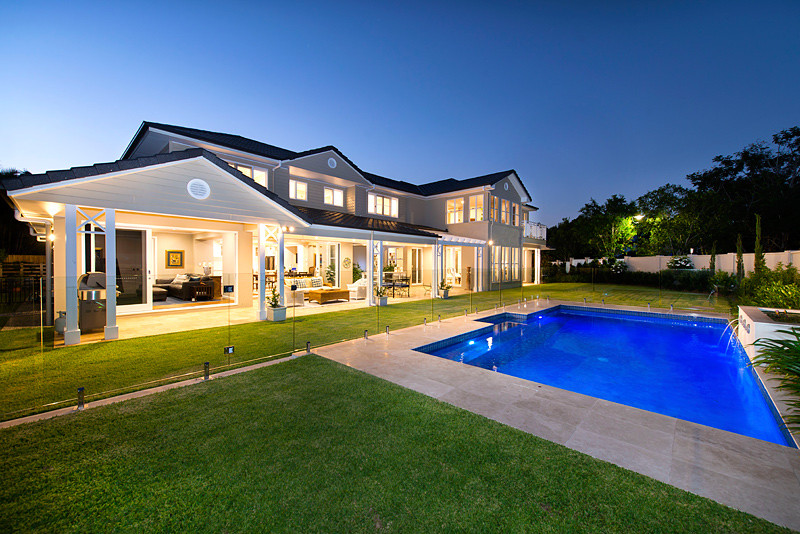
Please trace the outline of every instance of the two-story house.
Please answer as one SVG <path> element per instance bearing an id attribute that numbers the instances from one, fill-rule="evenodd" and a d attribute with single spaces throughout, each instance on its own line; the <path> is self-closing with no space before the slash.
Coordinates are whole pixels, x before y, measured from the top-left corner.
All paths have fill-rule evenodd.
<path id="1" fill-rule="evenodd" d="M 258 318 L 265 318 L 265 296 L 273 286 L 285 300 L 285 279 L 300 273 L 316 274 L 335 287 L 353 283 L 353 266 L 359 266 L 374 284 L 380 283 L 382 270 L 387 266 L 407 274 L 410 284 L 438 296 L 440 283 L 473 291 L 512 287 L 527 282 L 539 283 L 540 250 L 545 246 L 544 227 L 532 221 L 531 196 L 515 171 L 511 170 L 461 180 L 449 179 L 418 185 L 365 172 L 332 145 L 297 153 L 240 136 L 144 121 L 119 161 L 7 179 L 2 185 L 19 213 L 41 237 L 52 243 L 55 311 L 66 311 L 65 344 L 80 342 L 77 312 L 79 274 L 104 271 L 108 287 L 117 286 L 117 296 L 109 291 L 106 312 L 106 339 L 117 337 L 116 314 L 168 311 L 203 298 L 208 305 L 258 306 Z M 214 279 L 214 294 L 198 294 L 189 281 L 193 274 Z M 373 293 L 368 291 L 365 304 L 373 304 Z"/>

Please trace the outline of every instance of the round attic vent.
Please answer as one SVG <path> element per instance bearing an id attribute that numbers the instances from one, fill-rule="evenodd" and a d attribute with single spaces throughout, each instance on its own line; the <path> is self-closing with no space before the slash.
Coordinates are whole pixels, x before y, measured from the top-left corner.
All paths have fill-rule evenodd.
<path id="1" fill-rule="evenodd" d="M 506 192 L 509 188 L 509 184 L 507 182 L 505 183 L 504 184 L 504 190 L 506 190 Z"/>
<path id="2" fill-rule="evenodd" d="M 203 200 L 207 199 L 210 195 L 210 187 L 208 183 L 201 179 L 191 179 L 187 184 L 187 190 L 190 196 L 198 200 Z"/>
<path id="3" fill-rule="evenodd" d="M 330 157 L 327 162 L 329 167 L 332 169 L 336 168 L 337 164 L 337 161 L 332 157 Z"/>

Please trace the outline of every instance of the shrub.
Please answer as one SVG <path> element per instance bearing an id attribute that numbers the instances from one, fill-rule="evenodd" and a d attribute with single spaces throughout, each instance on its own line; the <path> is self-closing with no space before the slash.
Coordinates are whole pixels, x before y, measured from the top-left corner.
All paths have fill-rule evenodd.
<path id="1" fill-rule="evenodd" d="M 723 294 L 729 294 L 735 292 L 739 285 L 737 277 L 724 271 L 716 271 L 711 278 L 709 282 L 711 286 L 709 289 L 714 289 Z"/>
<path id="2" fill-rule="evenodd" d="M 693 269 L 693 264 L 691 260 L 688 256 L 684 255 L 679 255 L 671 257 L 667 264 L 668 269 Z"/>
<path id="3" fill-rule="evenodd" d="M 353 262 L 352 271 L 353 280 L 356 281 L 362 278 L 362 275 L 363 271 L 360 266 L 358 262 Z"/>
<path id="4" fill-rule="evenodd" d="M 792 284 L 785 284 L 780 281 L 774 280 L 768 280 L 756 287 L 753 294 L 753 299 L 756 304 L 760 306 L 775 308 L 794 309 L 800 309 L 800 286 Z"/>
<path id="5" fill-rule="evenodd" d="M 617 261 L 610 266 L 610 270 L 615 274 L 621 274 L 627 272 L 628 268 L 627 264 L 623 261 Z"/>

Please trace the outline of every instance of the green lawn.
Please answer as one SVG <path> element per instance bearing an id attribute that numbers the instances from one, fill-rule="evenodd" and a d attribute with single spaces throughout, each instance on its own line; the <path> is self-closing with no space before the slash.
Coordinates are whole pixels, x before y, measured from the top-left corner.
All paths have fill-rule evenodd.
<path id="1" fill-rule="evenodd" d="M 0 472 L 0 532 L 419 532 L 442 531 L 495 532 L 789 532 L 773 524 L 522 432 L 316 356 L 309 356 L 268 368 L 76 414 L 0 431 Z"/>
<path id="2" fill-rule="evenodd" d="M 203 362 L 208 361 L 212 368 L 283 355 L 295 349 L 303 349 L 307 340 L 316 346 L 362 336 L 365 329 L 372 334 L 383 331 L 387 325 L 394 330 L 432 320 L 463 314 L 465 309 L 490 309 L 501 302 L 501 292 L 495 291 L 453 297 L 447 300 L 433 299 L 396 303 L 384 308 L 376 307 L 311 315 L 280 323 L 260 322 L 224 327 L 52 349 L 52 342 L 46 341 L 44 349 L 40 350 L 37 328 L 0 331 L 0 404 L 0 418 L 9 419 L 74 403 L 78 387 L 84 387 L 88 398 L 107 397 L 125 390 L 149 388 L 156 380 L 176 380 L 188 373 L 202 373 Z M 595 292 L 590 284 L 549 284 L 502 291 L 502 302 L 513 303 L 524 297 L 547 296 L 557 299 L 599 303 L 602 298 L 609 304 L 658 305 L 660 293 L 657 289 L 626 286 L 595 286 Z M 705 295 L 676 292 L 662 292 L 660 299 L 662 307 L 673 303 L 676 309 L 724 311 L 730 307 L 726 300 L 708 302 Z M 235 346 L 234 356 L 224 356 L 222 348 L 230 343 Z"/>

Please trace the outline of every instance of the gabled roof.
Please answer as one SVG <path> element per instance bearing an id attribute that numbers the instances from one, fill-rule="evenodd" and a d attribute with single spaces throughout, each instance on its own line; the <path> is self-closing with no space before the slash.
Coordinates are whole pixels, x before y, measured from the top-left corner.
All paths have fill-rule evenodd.
<path id="1" fill-rule="evenodd" d="M 196 148 L 133 159 L 123 159 L 112 162 L 95 164 L 91 166 L 75 167 L 66 170 L 50 171 L 40 174 L 25 174 L 4 179 L 0 186 L 8 191 L 14 191 L 36 186 L 73 180 L 117 172 L 138 169 L 156 165 L 202 157 L 215 165 L 249 187 L 257 191 L 302 220 L 310 222 L 297 208 L 284 199 L 247 177 L 211 152 L 201 148 Z"/>
<path id="2" fill-rule="evenodd" d="M 236 135 L 153 122 L 144 121 L 123 155 L 122 159 L 128 158 L 149 128 L 153 128 L 207 142 L 228 148 L 281 161 L 292 160 L 332 150 L 351 166 L 367 180 L 375 185 L 422 196 L 428 196 L 459 191 L 484 186 L 491 186 L 512 174 L 516 176 L 527 198 L 532 198 L 514 169 L 461 180 L 447 179 L 420 185 L 389 178 L 363 171 L 336 147 L 331 145 L 298 152 L 278 147 Z"/>
<path id="3" fill-rule="evenodd" d="M 314 224 L 385 232 L 430 237 L 439 237 L 437 234 L 423 230 L 418 226 L 391 220 L 363 217 L 341 212 L 304 207 L 299 205 L 296 209 L 303 213 L 306 219 Z"/>
<path id="4" fill-rule="evenodd" d="M 294 159 L 297 153 L 292 151 L 236 135 L 184 127 L 180 126 L 144 121 L 136 135 L 127 148 L 121 159 L 129 158 L 134 149 L 149 128 L 153 128 L 219 145 L 237 150 L 278 160 Z"/>

